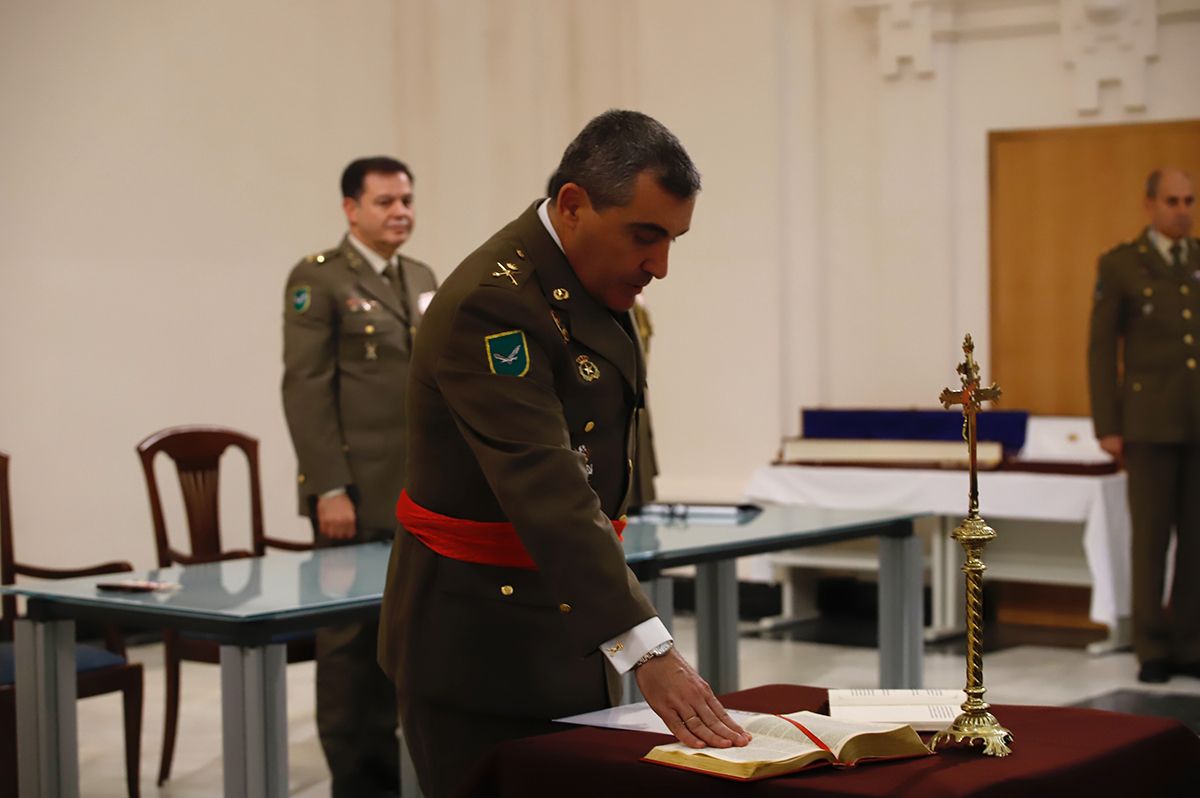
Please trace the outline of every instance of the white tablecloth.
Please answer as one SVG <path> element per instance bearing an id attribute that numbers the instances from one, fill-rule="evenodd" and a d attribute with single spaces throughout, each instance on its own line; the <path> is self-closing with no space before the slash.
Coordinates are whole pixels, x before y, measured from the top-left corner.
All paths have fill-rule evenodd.
<path id="1" fill-rule="evenodd" d="M 1083 546 L 1092 581 L 1090 616 L 1093 621 L 1114 627 L 1118 618 L 1130 616 L 1130 527 L 1127 506 L 1125 473 L 1091 476 L 999 471 L 979 473 L 980 513 L 985 519 L 1000 518 L 1083 522 Z M 811 505 L 834 508 L 888 508 L 962 517 L 967 510 L 968 474 L 954 470 L 833 467 L 780 465 L 757 468 L 744 492 L 748 500 Z"/>

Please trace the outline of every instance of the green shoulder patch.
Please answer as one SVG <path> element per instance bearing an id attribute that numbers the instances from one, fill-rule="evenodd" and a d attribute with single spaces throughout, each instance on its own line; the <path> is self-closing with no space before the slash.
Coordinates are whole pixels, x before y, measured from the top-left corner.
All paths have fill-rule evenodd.
<path id="1" fill-rule="evenodd" d="M 523 377 L 528 371 L 531 365 L 524 330 L 510 330 L 485 337 L 485 346 L 489 368 L 492 373 L 503 376 Z"/>
<path id="2" fill-rule="evenodd" d="M 294 286 L 290 290 L 290 301 L 291 309 L 297 313 L 303 313 L 307 311 L 311 304 L 311 287 L 307 285 Z"/>

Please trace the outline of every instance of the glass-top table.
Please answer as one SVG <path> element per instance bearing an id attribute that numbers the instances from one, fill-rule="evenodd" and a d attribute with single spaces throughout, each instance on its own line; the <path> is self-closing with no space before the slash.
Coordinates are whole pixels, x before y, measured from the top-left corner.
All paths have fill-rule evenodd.
<path id="1" fill-rule="evenodd" d="M 75 705 L 74 621 L 92 619 L 132 626 L 170 628 L 215 639 L 221 646 L 223 748 L 226 796 L 283 796 L 287 795 L 286 647 L 280 636 L 377 614 L 384 589 L 390 545 L 376 543 L 300 552 L 273 552 L 266 557 L 145 571 L 121 576 L 170 583 L 171 589 L 141 594 L 98 590 L 97 583 L 116 581 L 109 576 L 17 585 L 0 590 L 27 597 L 27 614 L 16 625 L 17 695 L 21 796 L 79 796 L 79 783 Z M 780 505 L 726 514 L 701 507 L 677 508 L 667 515 L 632 518 L 623 535 L 627 560 L 670 627 L 669 580 L 662 577 L 662 570 L 683 565 L 696 565 L 698 669 L 718 693 L 737 689 L 737 584 L 735 562 L 737 557 L 855 538 L 878 537 L 880 548 L 880 686 L 919 687 L 922 679 L 921 638 L 922 559 L 919 541 L 912 532 L 916 514 L 881 511 L 847 511 Z"/>

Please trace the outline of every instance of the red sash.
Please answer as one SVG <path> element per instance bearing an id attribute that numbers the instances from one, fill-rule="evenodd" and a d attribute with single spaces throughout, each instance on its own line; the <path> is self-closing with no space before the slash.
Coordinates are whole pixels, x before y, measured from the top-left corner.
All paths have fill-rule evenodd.
<path id="1" fill-rule="evenodd" d="M 535 570 L 537 566 L 522 543 L 511 522 L 483 522 L 445 516 L 415 504 L 405 489 L 401 494 L 396 507 L 396 517 L 406 530 L 438 554 L 456 560 L 487 565 Z M 625 518 L 610 521 L 617 536 L 621 540 L 627 522 Z"/>

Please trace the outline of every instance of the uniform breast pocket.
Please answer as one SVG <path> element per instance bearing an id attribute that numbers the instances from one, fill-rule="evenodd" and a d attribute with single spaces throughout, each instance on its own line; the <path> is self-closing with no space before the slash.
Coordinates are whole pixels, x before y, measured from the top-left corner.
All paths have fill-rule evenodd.
<path id="1" fill-rule="evenodd" d="M 396 333 L 394 320 L 367 314 L 355 314 L 343 318 L 339 331 L 341 360 L 350 363 L 360 363 L 372 368 L 389 354 L 389 341 Z"/>

